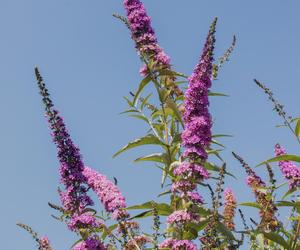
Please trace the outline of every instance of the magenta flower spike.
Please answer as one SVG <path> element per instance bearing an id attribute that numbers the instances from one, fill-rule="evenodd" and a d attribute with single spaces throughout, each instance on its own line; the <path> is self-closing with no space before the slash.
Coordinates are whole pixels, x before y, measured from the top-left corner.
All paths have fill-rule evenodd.
<path id="1" fill-rule="evenodd" d="M 145 56 L 154 60 L 157 64 L 162 66 L 169 67 L 170 61 L 169 57 L 158 44 L 155 34 L 154 30 L 151 25 L 151 18 L 147 14 L 146 10 L 143 4 L 140 0 L 125 0 L 124 4 L 130 29 L 132 34 L 132 39 L 135 41 L 137 50 L 141 56 Z M 147 71 L 143 68 L 141 72 Z"/>
<path id="2" fill-rule="evenodd" d="M 291 189 L 296 188 L 300 186 L 300 169 L 291 161 L 279 161 L 279 166 L 282 173 L 289 183 L 289 188 Z M 286 150 L 278 144 L 276 144 L 275 147 L 275 155 L 277 156 L 284 155 L 286 154 Z"/>
<path id="3" fill-rule="evenodd" d="M 57 148 L 58 153 L 57 154 L 60 164 L 59 173 L 60 171 L 61 182 L 65 187 L 65 191 L 60 191 L 60 197 L 65 210 L 69 211 L 72 213 L 78 213 L 86 207 L 93 204 L 93 202 L 87 194 L 87 188 L 84 184 L 85 178 L 83 174 L 84 164 L 78 147 L 73 142 L 68 132 L 62 117 L 60 116 L 58 111 L 53 108 L 53 104 L 50 98 L 50 96 L 41 76 L 37 68 L 36 67 L 35 71 L 40 91 L 45 105 L 46 115 L 51 131 L 52 138 Z"/>
<path id="4" fill-rule="evenodd" d="M 107 250 L 107 246 L 106 248 L 97 238 L 93 237 L 90 237 L 85 240 L 80 242 L 73 247 L 72 250 Z"/>
<path id="5" fill-rule="evenodd" d="M 86 182 L 91 189 L 96 193 L 99 199 L 103 204 L 106 211 L 113 214 L 112 215 L 114 219 L 119 219 L 127 217 L 128 213 L 124 210 L 126 207 L 125 199 L 120 191 L 113 182 L 109 181 L 105 176 L 92 169 L 88 167 L 85 167 L 83 173 L 86 179 Z"/>
<path id="6" fill-rule="evenodd" d="M 200 60 L 189 79 L 189 83 L 188 88 L 185 94 L 184 109 L 184 120 L 185 128 L 182 134 L 183 147 L 185 147 L 184 156 L 194 159 L 200 159 L 204 161 L 208 158 L 205 150 L 209 145 L 211 141 L 211 131 L 212 123 L 210 114 L 208 110 L 209 103 L 208 98 L 209 88 L 211 88 L 213 60 L 213 54 L 215 39 L 214 35 L 215 33 L 215 28 L 217 19 L 215 19 L 211 26 Z"/>
<path id="7" fill-rule="evenodd" d="M 65 190 L 60 191 L 60 197 L 65 210 L 70 212 L 71 217 L 68 226 L 72 231 L 84 228 L 99 228 L 104 223 L 98 220 L 91 214 L 84 212 L 84 210 L 87 206 L 94 205 L 87 193 L 89 187 L 96 193 L 103 204 L 105 209 L 108 213 L 112 213 L 113 219 L 119 219 L 124 218 L 128 215 L 124 209 L 126 207 L 125 200 L 118 188 L 104 176 L 89 167 L 85 167 L 78 147 L 75 146 L 67 130 L 63 120 L 59 113 L 53 107 L 48 91 L 37 68 L 35 71 L 43 101 L 45 105 L 46 115 L 52 131 L 53 140 L 57 147 L 58 151 L 58 158 L 60 162 L 60 170 L 61 182 L 64 184 Z"/>

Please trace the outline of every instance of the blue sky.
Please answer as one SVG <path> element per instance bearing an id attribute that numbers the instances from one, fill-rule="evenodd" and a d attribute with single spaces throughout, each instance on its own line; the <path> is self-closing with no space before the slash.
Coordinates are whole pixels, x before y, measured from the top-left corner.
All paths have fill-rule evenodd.
<path id="1" fill-rule="evenodd" d="M 67 229 L 49 216 L 53 212 L 47 205 L 48 201 L 57 202 L 58 166 L 55 148 L 51 142 L 33 72 L 34 66 L 39 66 L 58 109 L 62 112 L 74 140 L 80 147 L 86 163 L 110 177 L 116 176 L 129 204 L 137 204 L 153 198 L 160 192 L 160 172 L 149 164 L 135 165 L 132 160 L 151 150 L 132 151 L 113 160 L 111 155 L 129 141 L 143 135 L 146 129 L 143 124 L 118 114 L 127 107 L 122 97 L 135 89 L 141 78 L 138 73 L 140 63 L 126 27 L 113 17 L 112 13 L 124 14 L 122 1 L 39 0 L 2 0 L 0 4 L 0 52 L 0 103 L 1 122 L 0 127 L 1 177 L 0 188 L 1 248 L 6 250 L 25 249 L 34 249 L 34 243 L 27 234 L 14 225 L 20 221 L 27 223 L 42 235 L 47 234 L 53 243 L 54 249 L 67 249 L 76 238 Z M 269 86 L 291 115 L 299 115 L 297 96 L 300 89 L 297 75 L 300 55 L 299 1 L 268 1 L 220 1 L 204 0 L 176 1 L 172 0 L 156 1 L 144 0 L 145 4 L 152 19 L 160 44 L 172 58 L 172 62 L 178 71 L 190 74 L 199 57 L 209 25 L 214 16 L 218 16 L 216 56 L 221 56 L 231 42 L 233 33 L 237 35 L 237 46 L 230 60 L 220 72 L 219 80 L 214 83 L 214 91 L 229 93 L 230 98 L 211 98 L 211 112 L 215 120 L 214 133 L 233 133 L 234 137 L 223 141 L 227 146 L 224 156 L 228 163 L 228 168 L 242 179 L 238 181 L 228 178 L 225 185 L 234 187 L 240 202 L 252 200 L 251 194 L 244 184 L 244 174 L 239 165 L 231 156 L 231 150 L 238 152 L 252 165 L 272 156 L 274 143 L 279 142 L 286 146 L 289 152 L 296 154 L 299 147 L 287 130 L 274 127 L 281 121 L 273 111 L 265 95 L 253 84 L 253 78 L 258 78 Z M 249 214 L 254 215 L 254 211 L 249 209 Z"/>

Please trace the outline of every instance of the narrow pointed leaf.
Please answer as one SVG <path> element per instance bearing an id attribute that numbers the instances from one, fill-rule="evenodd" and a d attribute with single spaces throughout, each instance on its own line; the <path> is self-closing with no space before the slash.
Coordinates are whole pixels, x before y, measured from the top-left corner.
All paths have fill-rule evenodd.
<path id="1" fill-rule="evenodd" d="M 151 77 L 149 76 L 148 76 L 142 80 L 139 85 L 138 89 L 135 94 L 134 97 L 133 104 L 136 105 L 138 99 L 140 94 L 147 84 L 151 81 Z"/>
<path id="2" fill-rule="evenodd" d="M 268 163 L 282 161 L 291 161 L 300 162 L 300 156 L 295 155 L 291 155 L 287 154 L 286 155 L 282 155 L 272 158 L 257 165 L 258 166 L 260 166 Z"/>
<path id="3" fill-rule="evenodd" d="M 291 249 L 287 242 L 285 241 L 283 237 L 282 238 L 279 234 L 272 232 L 262 232 L 265 237 L 266 238 L 280 245 L 286 249 Z"/>
<path id="4" fill-rule="evenodd" d="M 295 131 L 296 136 L 299 137 L 300 133 L 300 119 L 298 119 L 296 124 Z"/>
<path id="5" fill-rule="evenodd" d="M 165 163 L 166 161 L 166 157 L 165 157 L 166 155 L 162 153 L 156 153 L 146 156 L 140 157 L 134 160 L 134 162 L 149 161 L 157 162 L 161 163 Z"/>
<path id="6" fill-rule="evenodd" d="M 254 202 L 242 202 L 244 203 L 240 203 L 239 205 L 244 206 L 252 207 L 260 209 L 261 208 L 260 205 Z"/>
<path id="7" fill-rule="evenodd" d="M 126 145 L 121 149 L 113 155 L 113 158 L 122 153 L 128 150 L 139 146 L 146 145 L 159 145 L 163 146 L 166 145 L 162 142 L 155 136 L 151 134 L 150 134 L 146 136 L 135 140 L 131 142 Z"/>

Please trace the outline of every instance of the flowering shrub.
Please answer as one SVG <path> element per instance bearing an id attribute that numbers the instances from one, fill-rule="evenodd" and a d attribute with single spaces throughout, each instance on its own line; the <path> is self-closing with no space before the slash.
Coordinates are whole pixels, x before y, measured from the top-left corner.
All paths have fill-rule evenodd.
<path id="1" fill-rule="evenodd" d="M 128 108 L 124 113 L 148 123 L 149 131 L 146 135 L 130 142 L 117 152 L 114 157 L 131 149 L 146 145 L 153 145 L 159 148 L 160 152 L 137 158 L 136 162 L 146 161 L 155 163 L 162 171 L 162 187 L 166 202 L 148 201 L 143 204 L 128 207 L 122 193 L 113 181 L 85 164 L 78 148 L 73 142 L 62 117 L 54 106 L 39 70 L 35 69 L 36 78 L 45 109 L 53 142 L 56 144 L 61 186 L 59 190 L 61 205 L 48 204 L 60 214 L 59 218 L 69 229 L 78 235 L 78 239 L 71 248 L 75 250 L 126 249 L 165 249 L 182 250 L 211 249 L 238 249 L 246 245 L 253 249 L 300 249 L 300 204 L 296 195 L 300 185 L 300 170 L 293 162 L 300 162 L 300 156 L 288 155 L 282 146 L 275 144 L 275 157 L 260 164 L 265 166 L 270 180 L 264 181 L 237 153 L 232 154 L 241 164 L 247 176 L 246 183 L 253 192 L 253 202 L 238 203 L 233 190 L 227 187 L 223 193 L 225 177 L 233 174 L 226 172 L 226 164 L 221 155 L 222 144 L 216 139 L 227 135 L 213 135 L 212 130 L 212 116 L 209 110 L 209 97 L 223 95 L 209 90 L 222 64 L 227 61 L 235 45 L 235 36 L 232 44 L 218 62 L 214 62 L 215 37 L 217 18 L 211 23 L 201 56 L 190 77 L 172 70 L 170 58 L 159 45 L 149 17 L 141 0 L 125 0 L 124 5 L 127 16 L 113 15 L 125 23 L 130 32 L 139 56 L 143 64 L 140 73 L 143 78 L 136 91 L 126 98 Z M 288 127 L 299 143 L 300 127 L 300 119 L 288 117 L 282 106 L 274 97 L 272 92 L 256 79 L 256 84 L 265 91 L 278 113 L 284 120 L 284 126 Z M 282 198 L 278 199 L 277 190 L 285 186 L 277 186 L 271 163 L 277 162 L 284 178 L 288 184 L 288 190 Z M 33 236 L 40 250 L 52 250 L 51 244 L 46 236 L 40 237 L 26 224 L 17 224 L 26 230 Z M 260 222 L 250 218 L 251 225 L 241 209 L 237 210 L 237 205 L 255 207 L 260 217 Z M 146 234 L 137 221 L 147 217 L 153 217 L 153 234 Z M 101 203 L 105 212 L 99 213 L 90 196 L 90 192 L 94 192 Z M 144 96 L 145 86 L 154 85 L 156 100 L 151 95 Z M 278 212 L 282 207 L 290 208 L 292 214 L 282 219 Z M 211 162 L 211 156 L 216 156 L 219 162 Z M 288 219 L 288 225 L 284 224 L 284 219 Z M 143 210 L 136 214 L 135 210 Z"/>

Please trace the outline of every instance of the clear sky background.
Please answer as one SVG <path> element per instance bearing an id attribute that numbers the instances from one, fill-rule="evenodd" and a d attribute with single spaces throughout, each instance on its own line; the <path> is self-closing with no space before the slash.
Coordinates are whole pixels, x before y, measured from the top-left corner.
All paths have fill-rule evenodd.
<path id="1" fill-rule="evenodd" d="M 160 172 L 150 164 L 134 164 L 131 160 L 153 150 L 133 151 L 114 159 L 110 156 L 129 141 L 145 134 L 146 127 L 140 122 L 117 114 L 126 109 L 126 104 L 121 98 L 131 90 L 135 90 L 141 78 L 138 73 L 140 63 L 126 27 L 111 15 L 115 12 L 124 14 L 122 0 L 50 0 L 0 0 L 0 112 L 1 116 L 0 131 L 1 172 L 0 193 L 1 198 L 0 213 L 1 224 L 0 229 L 1 249 L 12 250 L 22 249 L 26 250 L 35 249 L 30 236 L 14 224 L 21 221 L 30 225 L 42 235 L 47 234 L 52 241 L 54 249 L 68 249 L 76 237 L 61 224 L 50 217 L 53 212 L 47 205 L 47 201 L 58 202 L 56 189 L 58 184 L 58 162 L 56 158 L 56 150 L 50 138 L 35 80 L 33 69 L 38 64 L 44 77 L 56 106 L 62 113 L 74 140 L 80 147 L 86 163 L 110 177 L 116 176 L 129 205 L 141 203 L 154 198 L 160 191 Z M 264 93 L 255 86 L 252 78 L 258 78 L 270 87 L 292 116 L 300 115 L 298 98 L 300 89 L 299 85 L 300 31 L 299 1 L 261 0 L 243 1 L 234 0 L 226 1 L 198 0 L 181 1 L 167 0 L 162 1 L 144 0 L 145 4 L 152 19 L 160 44 L 172 58 L 172 62 L 178 71 L 190 74 L 198 60 L 212 18 L 218 16 L 216 56 L 221 56 L 231 42 L 233 33 L 237 35 L 237 46 L 230 60 L 220 72 L 218 81 L 214 83 L 214 90 L 229 94 L 231 98 L 211 98 L 211 112 L 215 120 L 214 133 L 234 134 L 234 138 L 223 140 L 227 147 L 224 156 L 228 163 L 229 170 L 237 175 L 241 180 L 226 178 L 226 185 L 234 188 L 240 202 L 254 200 L 244 181 L 244 171 L 229 153 L 233 150 L 239 152 L 252 166 L 272 156 L 274 143 L 279 142 L 286 146 L 290 153 L 297 153 L 299 148 L 287 129 L 274 128 L 281 121 L 274 112 Z M 256 210 L 250 209 L 248 213 L 253 217 Z"/>

